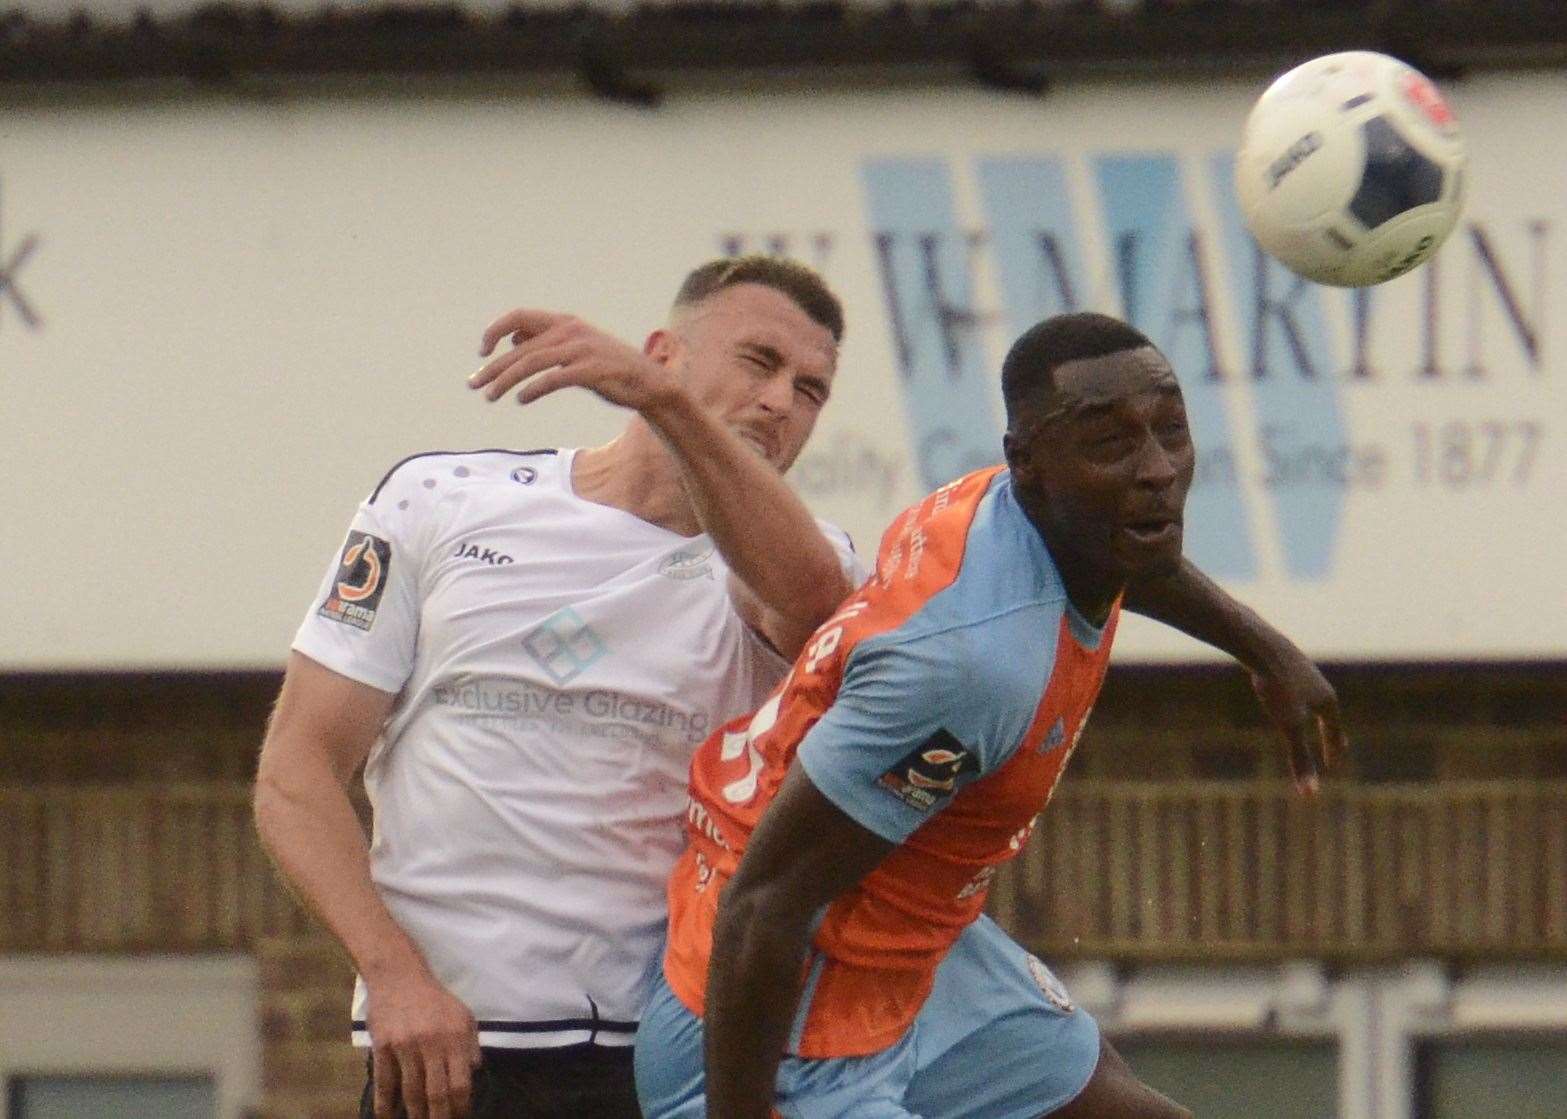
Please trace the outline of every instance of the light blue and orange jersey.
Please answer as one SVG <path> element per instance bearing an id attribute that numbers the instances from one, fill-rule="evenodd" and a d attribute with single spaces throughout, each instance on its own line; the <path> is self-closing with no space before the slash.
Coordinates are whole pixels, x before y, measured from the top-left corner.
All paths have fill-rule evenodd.
<path id="1" fill-rule="evenodd" d="M 719 890 L 736 870 L 747 840 L 796 758 L 819 790 L 859 824 L 898 846 L 879 867 L 825 909 L 814 930 L 790 1051 L 805 1058 L 856 1056 L 879 1051 L 902 1037 L 929 993 L 938 964 L 962 930 L 980 914 L 995 869 L 1020 850 L 1059 779 L 1101 686 L 1119 607 L 1097 628 L 1074 610 L 1042 539 L 1019 505 L 1007 470 L 995 468 L 960 477 L 904 512 L 883 537 L 875 573 L 810 639 L 784 683 L 755 714 L 720 729 L 699 748 L 693 760 L 687 825 L 691 842 L 670 880 L 670 940 L 664 968 L 672 990 L 690 1010 L 701 1014 Z"/>

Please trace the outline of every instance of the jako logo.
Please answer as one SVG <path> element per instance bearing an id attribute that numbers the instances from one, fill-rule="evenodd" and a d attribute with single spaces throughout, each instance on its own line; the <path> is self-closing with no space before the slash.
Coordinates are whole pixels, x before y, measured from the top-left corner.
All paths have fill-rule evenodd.
<path id="1" fill-rule="evenodd" d="M 493 566 L 513 564 L 514 559 L 511 555 L 499 553 L 495 549 L 477 544 L 471 544 L 464 542 L 459 542 L 451 558 L 470 559 L 476 559 Z"/>

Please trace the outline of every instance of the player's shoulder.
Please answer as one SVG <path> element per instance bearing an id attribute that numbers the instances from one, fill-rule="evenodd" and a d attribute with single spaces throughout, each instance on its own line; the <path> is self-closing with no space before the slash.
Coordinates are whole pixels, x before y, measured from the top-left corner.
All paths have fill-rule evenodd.
<path id="1" fill-rule="evenodd" d="M 995 475 L 981 500 L 975 504 L 956 575 L 940 597 L 941 615 L 952 622 L 980 625 L 1006 625 L 1006 619 L 1021 617 L 1024 624 L 1033 624 L 1041 614 L 1059 617 L 1068 604 L 1065 585 L 1042 535 L 1022 505 L 1008 473 Z"/>
<path id="2" fill-rule="evenodd" d="M 943 590 L 957 575 L 967 544 L 967 539 L 976 514 L 995 487 L 1002 468 L 991 468 L 970 473 L 943 485 L 902 511 L 883 534 L 875 559 L 876 580 L 884 590 L 907 602 L 929 598 Z"/>
<path id="3" fill-rule="evenodd" d="M 966 633 L 1034 624 L 1042 614 L 1060 613 L 1065 603 L 1065 588 L 1040 534 L 1021 507 L 1006 470 L 992 469 L 971 474 L 935 491 L 905 524 L 899 537 L 884 543 L 874 583 L 880 596 L 902 600 L 908 620 L 897 628 L 908 638 L 928 638 L 950 633 L 956 641 Z"/>
<path id="4" fill-rule="evenodd" d="M 1029 682 L 1040 662 L 1041 646 L 1052 640 L 1069 607 L 1064 585 L 1038 531 L 1022 511 L 1004 473 L 990 472 L 965 478 L 962 495 L 969 508 L 959 515 L 962 536 L 911 535 L 886 554 L 867 591 L 886 624 L 865 626 L 865 652 L 898 647 L 928 663 L 956 667 L 984 664 L 991 679 L 1021 670 Z M 930 565 L 944 568 L 937 578 L 923 576 Z"/>
<path id="5" fill-rule="evenodd" d="M 1065 607 L 1065 600 L 1046 597 L 989 602 L 984 609 L 951 609 L 950 601 L 920 612 L 900 625 L 865 634 L 856 644 L 851 657 L 892 657 L 920 665 L 928 676 L 939 673 L 945 679 L 982 682 L 989 689 L 1011 680 L 1026 688 L 1033 687 L 1039 670 L 1047 665 Z"/>
<path id="6" fill-rule="evenodd" d="M 408 455 L 394 464 L 382 476 L 366 499 L 366 505 L 384 513 L 390 507 L 406 511 L 413 506 L 428 507 L 453 491 L 499 481 L 525 486 L 551 482 L 557 473 L 562 454 L 559 448 L 522 450 L 485 448 L 473 450 L 430 450 Z"/>

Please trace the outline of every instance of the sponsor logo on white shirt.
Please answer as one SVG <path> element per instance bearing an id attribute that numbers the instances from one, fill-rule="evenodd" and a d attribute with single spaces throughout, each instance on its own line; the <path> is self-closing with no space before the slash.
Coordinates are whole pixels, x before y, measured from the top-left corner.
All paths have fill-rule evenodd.
<path id="1" fill-rule="evenodd" d="M 669 740 L 693 744 L 705 738 L 711 726 L 710 712 L 685 710 L 654 700 L 614 690 L 560 691 L 507 680 L 489 680 L 457 685 L 436 685 L 432 690 L 435 703 L 468 718 L 499 721 L 549 730 L 568 736 L 634 738 L 656 744 Z"/>
<path id="2" fill-rule="evenodd" d="M 609 652 L 601 638 L 568 606 L 553 614 L 523 638 L 522 645 L 556 685 L 561 686 L 574 680 Z"/>

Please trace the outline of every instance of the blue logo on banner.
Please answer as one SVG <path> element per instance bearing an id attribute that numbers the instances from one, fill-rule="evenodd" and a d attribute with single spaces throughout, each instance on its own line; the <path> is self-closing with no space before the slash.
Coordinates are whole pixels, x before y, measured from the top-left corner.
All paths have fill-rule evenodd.
<path id="1" fill-rule="evenodd" d="M 932 489 L 964 473 L 997 462 L 1001 424 L 992 411 L 990 384 L 993 375 L 975 319 L 969 242 L 960 231 L 947 167 L 943 161 L 929 159 L 870 163 L 864 170 L 869 206 L 904 397 L 925 488 Z"/>
<path id="2" fill-rule="evenodd" d="M 1204 164 L 1220 228 L 1216 234 L 1199 228 L 1192 210 L 1199 200 L 1173 153 L 1105 154 L 1089 162 L 1112 271 L 1114 293 L 1091 293 L 1079 235 L 1086 221 L 1073 207 L 1064 160 L 1050 156 L 982 157 L 973 165 L 986 231 L 968 234 L 958 220 L 951 166 L 939 158 L 877 159 L 863 165 L 863 182 L 915 454 L 927 489 L 1000 459 L 1001 421 L 993 410 L 995 372 L 983 343 L 984 331 L 1001 318 L 1010 338 L 1049 314 L 1101 306 L 1138 326 L 1164 351 L 1181 378 L 1199 454 L 1198 476 L 1189 500 L 1187 554 L 1216 576 L 1241 581 L 1257 575 L 1256 530 L 1243 498 L 1233 446 L 1236 435 L 1258 435 L 1272 474 L 1287 472 L 1290 441 L 1339 440 L 1345 433 L 1318 291 L 1261 254 L 1242 225 L 1227 153 Z M 1322 578 L 1328 573 L 1342 513 L 1343 490 L 1330 479 L 1281 479 L 1268 487 L 1287 570 L 1296 578 Z M 1244 370 L 1228 370 L 1219 348 L 1211 285 L 1226 275 L 1241 338 L 1250 340 Z M 974 272 L 984 253 L 1000 285 L 1001 313 L 990 316 L 976 309 Z M 1250 381 L 1255 430 L 1238 432 L 1224 384 L 1243 373 Z"/>
<path id="3" fill-rule="evenodd" d="M 1345 434 L 1335 373 L 1340 366 L 1329 347 L 1319 288 L 1293 275 L 1262 252 L 1245 229 L 1233 184 L 1233 156 L 1215 155 L 1208 165 L 1215 209 L 1220 219 L 1223 253 L 1242 338 L 1253 340 L 1248 358 L 1257 427 L 1265 445 L 1284 454 L 1291 443 L 1298 445 L 1309 437 L 1326 436 L 1336 443 Z M 1321 474 L 1270 486 L 1286 567 L 1293 578 L 1321 578 L 1328 575 L 1342 512 L 1343 488 Z M 1277 475 L 1282 468 L 1270 463 L 1268 473 Z"/>

